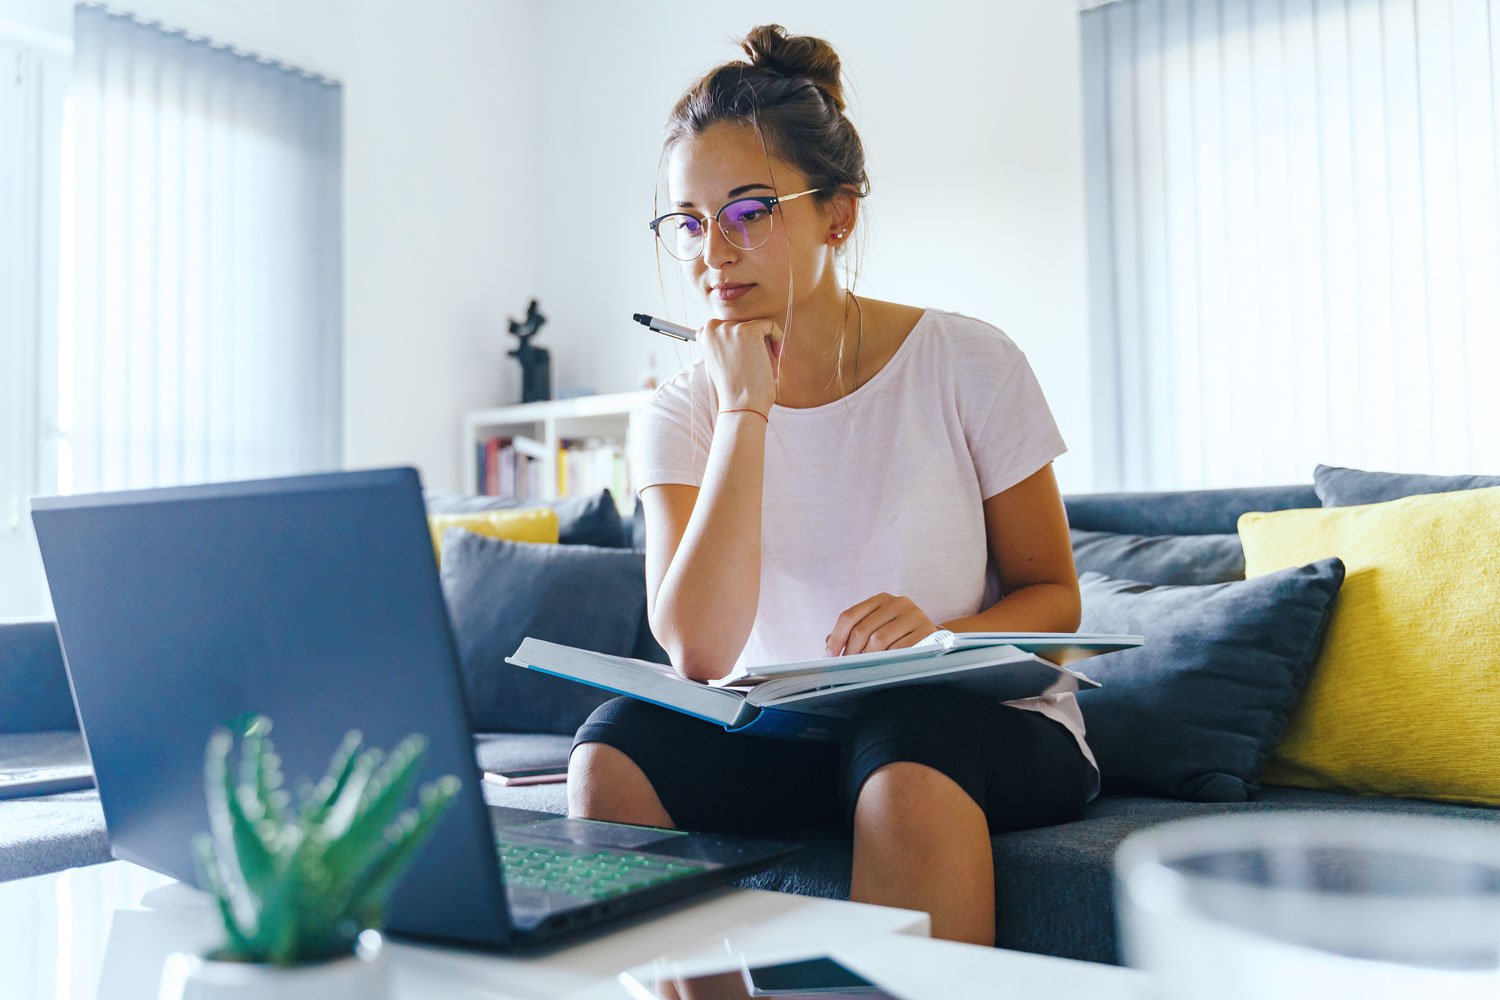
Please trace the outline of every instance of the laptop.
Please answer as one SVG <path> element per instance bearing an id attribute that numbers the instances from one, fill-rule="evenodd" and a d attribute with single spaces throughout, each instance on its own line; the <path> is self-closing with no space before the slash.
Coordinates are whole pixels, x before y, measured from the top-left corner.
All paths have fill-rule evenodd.
<path id="1" fill-rule="evenodd" d="M 416 470 L 402 468 L 32 500 L 32 512 L 72 691 L 94 770 L 113 855 L 188 882 L 197 882 L 190 846 L 192 835 L 208 829 L 203 783 L 204 750 L 212 730 L 257 713 L 268 717 L 288 788 L 321 777 L 345 732 L 360 729 L 367 745 L 389 750 L 410 733 L 421 733 L 429 741 L 418 781 L 455 774 L 462 789 L 392 896 L 385 929 L 402 935 L 484 948 L 509 949 L 547 940 L 704 890 L 782 859 L 797 848 L 783 843 L 587 821 L 486 805 L 463 701 L 457 653 L 439 581 Z M 573 878 L 569 867 L 594 874 Z"/>

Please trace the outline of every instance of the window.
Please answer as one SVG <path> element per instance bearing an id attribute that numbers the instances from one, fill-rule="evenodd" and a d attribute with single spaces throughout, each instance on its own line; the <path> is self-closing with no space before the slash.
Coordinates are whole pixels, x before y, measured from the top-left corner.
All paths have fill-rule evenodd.
<path id="1" fill-rule="evenodd" d="M 341 465 L 342 414 L 341 89 L 331 82 L 97 8 L 81 6 L 76 12 L 74 74 L 68 132 L 71 191 L 62 255 L 73 293 L 59 336 L 58 477 L 63 490 L 86 492 L 327 470 Z"/>
<path id="2" fill-rule="evenodd" d="M 67 47 L 44 36 L 8 30 L 0 34 L 0 148 L 0 616 L 45 615 L 48 610 L 39 557 L 28 514 L 27 497 L 54 489 L 55 481 L 44 440 L 57 377 L 51 347 L 56 343 L 58 292 L 58 233 L 60 125 L 68 74 Z"/>
<path id="3" fill-rule="evenodd" d="M 1114 461 L 1099 472 L 1104 488 L 1163 489 L 1306 482 L 1317 462 L 1406 471 L 1454 473 L 1500 470 L 1500 396 L 1491 385 L 1500 365 L 1500 144 L 1500 9 L 1484 0 L 1123 0 L 1082 14 L 1092 296 L 1102 407 L 1098 452 Z"/>
<path id="4" fill-rule="evenodd" d="M 342 460 L 342 93 L 336 83 L 89 5 L 76 8 L 71 59 L 67 42 L 0 22 L 0 273 L 0 617 L 51 613 L 27 508 L 31 495 L 123 489 L 337 469 Z"/>

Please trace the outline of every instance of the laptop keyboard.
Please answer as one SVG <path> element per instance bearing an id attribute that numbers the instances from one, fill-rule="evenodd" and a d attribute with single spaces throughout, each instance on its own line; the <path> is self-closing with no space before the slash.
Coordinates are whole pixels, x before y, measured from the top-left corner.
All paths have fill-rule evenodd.
<path id="1" fill-rule="evenodd" d="M 497 838 L 496 842 L 507 886 L 561 893 L 578 898 L 601 899 L 649 886 L 655 886 L 704 871 L 707 865 L 618 850 L 577 852 L 535 844 L 510 843 Z"/>

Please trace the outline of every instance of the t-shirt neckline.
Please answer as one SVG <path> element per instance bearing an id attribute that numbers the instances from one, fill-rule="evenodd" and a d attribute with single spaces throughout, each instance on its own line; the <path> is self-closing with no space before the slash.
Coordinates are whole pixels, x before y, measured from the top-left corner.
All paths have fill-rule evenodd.
<path id="1" fill-rule="evenodd" d="M 897 350 L 878 372 L 852 392 L 830 402 L 813 407 L 795 408 L 772 403 L 771 412 L 776 413 L 804 415 L 816 414 L 848 403 L 866 394 L 888 377 L 888 373 L 900 362 L 909 351 L 912 341 L 934 311 L 930 308 L 924 308 L 922 313 Z"/>

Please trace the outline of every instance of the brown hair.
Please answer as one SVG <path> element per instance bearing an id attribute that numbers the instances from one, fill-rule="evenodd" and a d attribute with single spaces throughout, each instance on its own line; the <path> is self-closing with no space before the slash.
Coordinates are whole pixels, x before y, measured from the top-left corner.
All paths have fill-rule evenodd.
<path id="1" fill-rule="evenodd" d="M 820 37 L 789 35 L 782 26 L 773 24 L 754 27 L 739 44 L 749 58 L 721 64 L 702 77 L 679 100 L 668 118 L 658 171 L 677 143 L 701 134 L 715 124 L 724 123 L 754 127 L 769 160 L 771 155 L 803 172 L 818 204 L 825 205 L 841 191 L 862 200 L 870 191 L 862 140 L 847 116 L 840 77 L 840 61 L 832 46 Z M 858 309 L 858 300 L 846 294 L 845 317 L 832 379 L 842 381 L 851 300 Z M 851 241 L 838 243 L 834 259 L 840 259 L 863 227 L 855 226 Z M 849 286 L 858 282 L 858 253 Z M 858 380 L 858 344 L 856 340 L 854 378 Z M 790 336 L 790 311 L 785 335 Z M 862 338 L 862 308 L 859 317 Z"/>
<path id="2" fill-rule="evenodd" d="M 828 41 L 810 36 L 789 35 L 782 26 L 773 24 L 754 27 L 740 43 L 749 59 L 721 64 L 696 82 L 677 103 L 667 121 L 663 161 L 675 144 L 721 122 L 755 127 L 769 153 L 797 168 L 818 191 L 813 197 L 823 205 L 841 189 L 863 199 L 870 191 L 862 141 L 845 112 L 839 58 Z"/>

